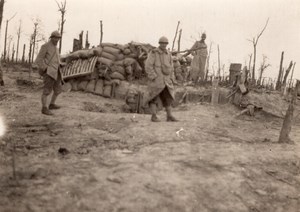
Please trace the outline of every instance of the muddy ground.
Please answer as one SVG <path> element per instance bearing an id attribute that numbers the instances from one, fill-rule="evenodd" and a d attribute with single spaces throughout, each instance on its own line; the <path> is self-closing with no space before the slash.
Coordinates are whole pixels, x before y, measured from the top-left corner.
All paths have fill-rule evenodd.
<path id="1" fill-rule="evenodd" d="M 121 113 L 123 101 L 109 99 L 81 92 L 64 92 L 57 101 L 62 107 L 53 117 L 45 116 L 40 113 L 41 80 L 33 74 L 33 84 L 23 84 L 17 78 L 28 79 L 28 73 L 9 70 L 5 74 L 5 88 L 1 87 L 0 107 L 7 126 L 7 132 L 0 140 L 0 211 L 58 211 L 69 212 L 86 211 L 141 212 L 145 211 L 172 212 L 204 212 L 208 211 L 261 212 L 300 211 L 300 126 L 299 104 L 295 113 L 296 119 L 290 135 L 296 144 L 278 144 L 277 141 L 283 120 L 261 112 L 252 117 L 245 115 L 235 119 L 234 116 L 239 110 L 231 105 L 212 106 L 206 103 L 180 105 L 174 109 L 174 114 L 181 122 L 172 123 L 166 122 L 164 110 L 158 113 L 163 122 L 151 124 L 149 115 Z M 15 176 L 13 170 L 13 161 L 15 165 Z"/>

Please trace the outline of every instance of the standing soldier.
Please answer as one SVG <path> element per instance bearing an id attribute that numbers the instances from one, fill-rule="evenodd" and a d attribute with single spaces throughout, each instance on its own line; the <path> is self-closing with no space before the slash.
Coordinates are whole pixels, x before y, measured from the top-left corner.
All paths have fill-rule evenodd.
<path id="1" fill-rule="evenodd" d="M 201 40 L 200 41 L 196 41 L 195 43 L 190 50 L 192 50 L 184 54 L 184 57 L 188 56 L 192 51 L 192 55 L 194 56 L 191 64 L 191 68 L 189 78 L 195 83 L 197 83 L 199 79 L 204 80 L 205 72 L 206 61 L 208 53 L 207 50 L 207 46 L 205 43 L 206 35 L 204 32 L 201 36 Z M 196 50 L 193 51 L 193 48 L 194 49 Z"/>
<path id="2" fill-rule="evenodd" d="M 42 45 L 35 62 L 38 68 L 40 75 L 43 76 L 44 87 L 41 99 L 42 104 L 42 108 L 41 113 L 47 115 L 53 115 L 53 113 L 49 110 L 61 108 L 55 104 L 57 97 L 62 91 L 62 76 L 60 70 L 60 58 L 58 49 L 57 44 L 61 37 L 60 33 L 57 30 L 51 33 L 50 39 L 46 44 Z M 53 94 L 50 103 L 48 108 L 47 102 L 47 98 L 53 90 Z"/>
<path id="3" fill-rule="evenodd" d="M 174 83 L 176 83 L 174 76 L 174 71 L 172 57 L 170 53 L 166 48 L 168 44 L 168 39 L 164 36 L 159 39 L 159 47 L 152 50 L 149 54 L 145 64 L 145 70 L 150 81 L 148 86 L 149 88 L 149 101 L 148 101 L 152 114 L 151 121 L 156 122 L 160 121 L 156 114 L 157 114 L 157 105 L 160 98 L 162 103 L 166 110 L 167 116 L 167 121 L 171 121 L 173 122 L 178 120 L 172 115 L 171 110 L 171 104 L 174 100 Z"/>

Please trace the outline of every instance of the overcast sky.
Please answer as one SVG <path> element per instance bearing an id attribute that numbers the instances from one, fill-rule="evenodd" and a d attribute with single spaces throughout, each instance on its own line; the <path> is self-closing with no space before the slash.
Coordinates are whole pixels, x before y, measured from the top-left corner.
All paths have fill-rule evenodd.
<path id="1" fill-rule="evenodd" d="M 175 32 L 177 21 L 181 21 L 180 28 L 183 32 L 182 36 L 181 49 L 186 49 L 191 47 L 196 39 L 199 39 L 201 33 L 206 31 L 208 47 L 212 41 L 212 58 L 211 63 L 217 70 L 217 44 L 220 48 L 221 63 L 225 65 L 227 72 L 230 63 L 237 63 L 248 64 L 249 56 L 253 51 L 253 46 L 248 40 L 256 36 L 262 29 L 268 18 L 270 18 L 268 26 L 259 41 L 257 48 L 257 68 L 262 60 L 262 54 L 266 55 L 271 66 L 266 70 L 264 77 L 277 77 L 279 67 L 281 52 L 285 51 L 284 64 L 285 68 L 291 60 L 296 61 L 295 77 L 300 78 L 300 0 L 294 0 L 174 0 L 67 0 L 67 9 L 62 54 L 72 50 L 73 38 L 77 38 L 81 30 L 89 31 L 89 40 L 92 46 L 99 44 L 100 32 L 99 21 L 103 20 L 104 33 L 103 42 L 110 42 L 124 44 L 133 41 L 148 43 L 157 46 L 157 42 L 160 36 L 164 35 L 169 38 L 169 47 L 171 47 Z M 0 48 L 3 53 L 5 21 L 17 13 L 15 17 L 9 22 L 8 34 L 14 36 L 11 45 L 16 41 L 16 33 L 20 18 L 22 19 L 23 31 L 23 37 L 21 41 L 21 47 L 25 42 L 28 49 L 29 37 L 33 30 L 33 19 L 38 18 L 42 20 L 43 32 L 48 38 L 52 31 L 57 29 L 60 14 L 55 0 L 6 0 L 1 31 L 1 39 Z"/>

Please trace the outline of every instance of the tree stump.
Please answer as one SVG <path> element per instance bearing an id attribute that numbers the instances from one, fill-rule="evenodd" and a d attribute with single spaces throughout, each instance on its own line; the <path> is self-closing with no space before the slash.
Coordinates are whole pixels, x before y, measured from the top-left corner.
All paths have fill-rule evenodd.
<path id="1" fill-rule="evenodd" d="M 295 143 L 290 139 L 289 135 L 291 131 L 292 127 L 293 117 L 294 109 L 294 105 L 296 101 L 297 97 L 297 92 L 300 86 L 300 82 L 298 79 L 295 87 L 294 94 L 287 110 L 283 123 L 279 138 L 279 143 Z"/>

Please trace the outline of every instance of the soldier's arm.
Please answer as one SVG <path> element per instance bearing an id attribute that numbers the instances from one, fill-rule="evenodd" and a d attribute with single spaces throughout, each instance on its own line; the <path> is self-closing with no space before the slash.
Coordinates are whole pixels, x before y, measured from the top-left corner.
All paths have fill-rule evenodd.
<path id="1" fill-rule="evenodd" d="M 192 53 L 192 50 L 196 48 L 197 48 L 197 42 L 194 43 L 194 44 L 188 52 L 183 55 L 183 57 L 185 57 Z"/>
<path id="2" fill-rule="evenodd" d="M 38 67 L 40 69 L 45 70 L 47 68 L 47 64 L 45 62 L 45 58 L 47 51 L 47 47 L 44 45 L 42 45 L 40 50 L 35 61 L 35 63 Z"/>
<path id="3" fill-rule="evenodd" d="M 145 63 L 145 71 L 147 75 L 147 76 L 150 80 L 154 80 L 157 76 L 157 74 L 154 67 L 155 63 L 155 54 L 154 52 L 150 52 L 148 55 L 148 57 Z"/>

